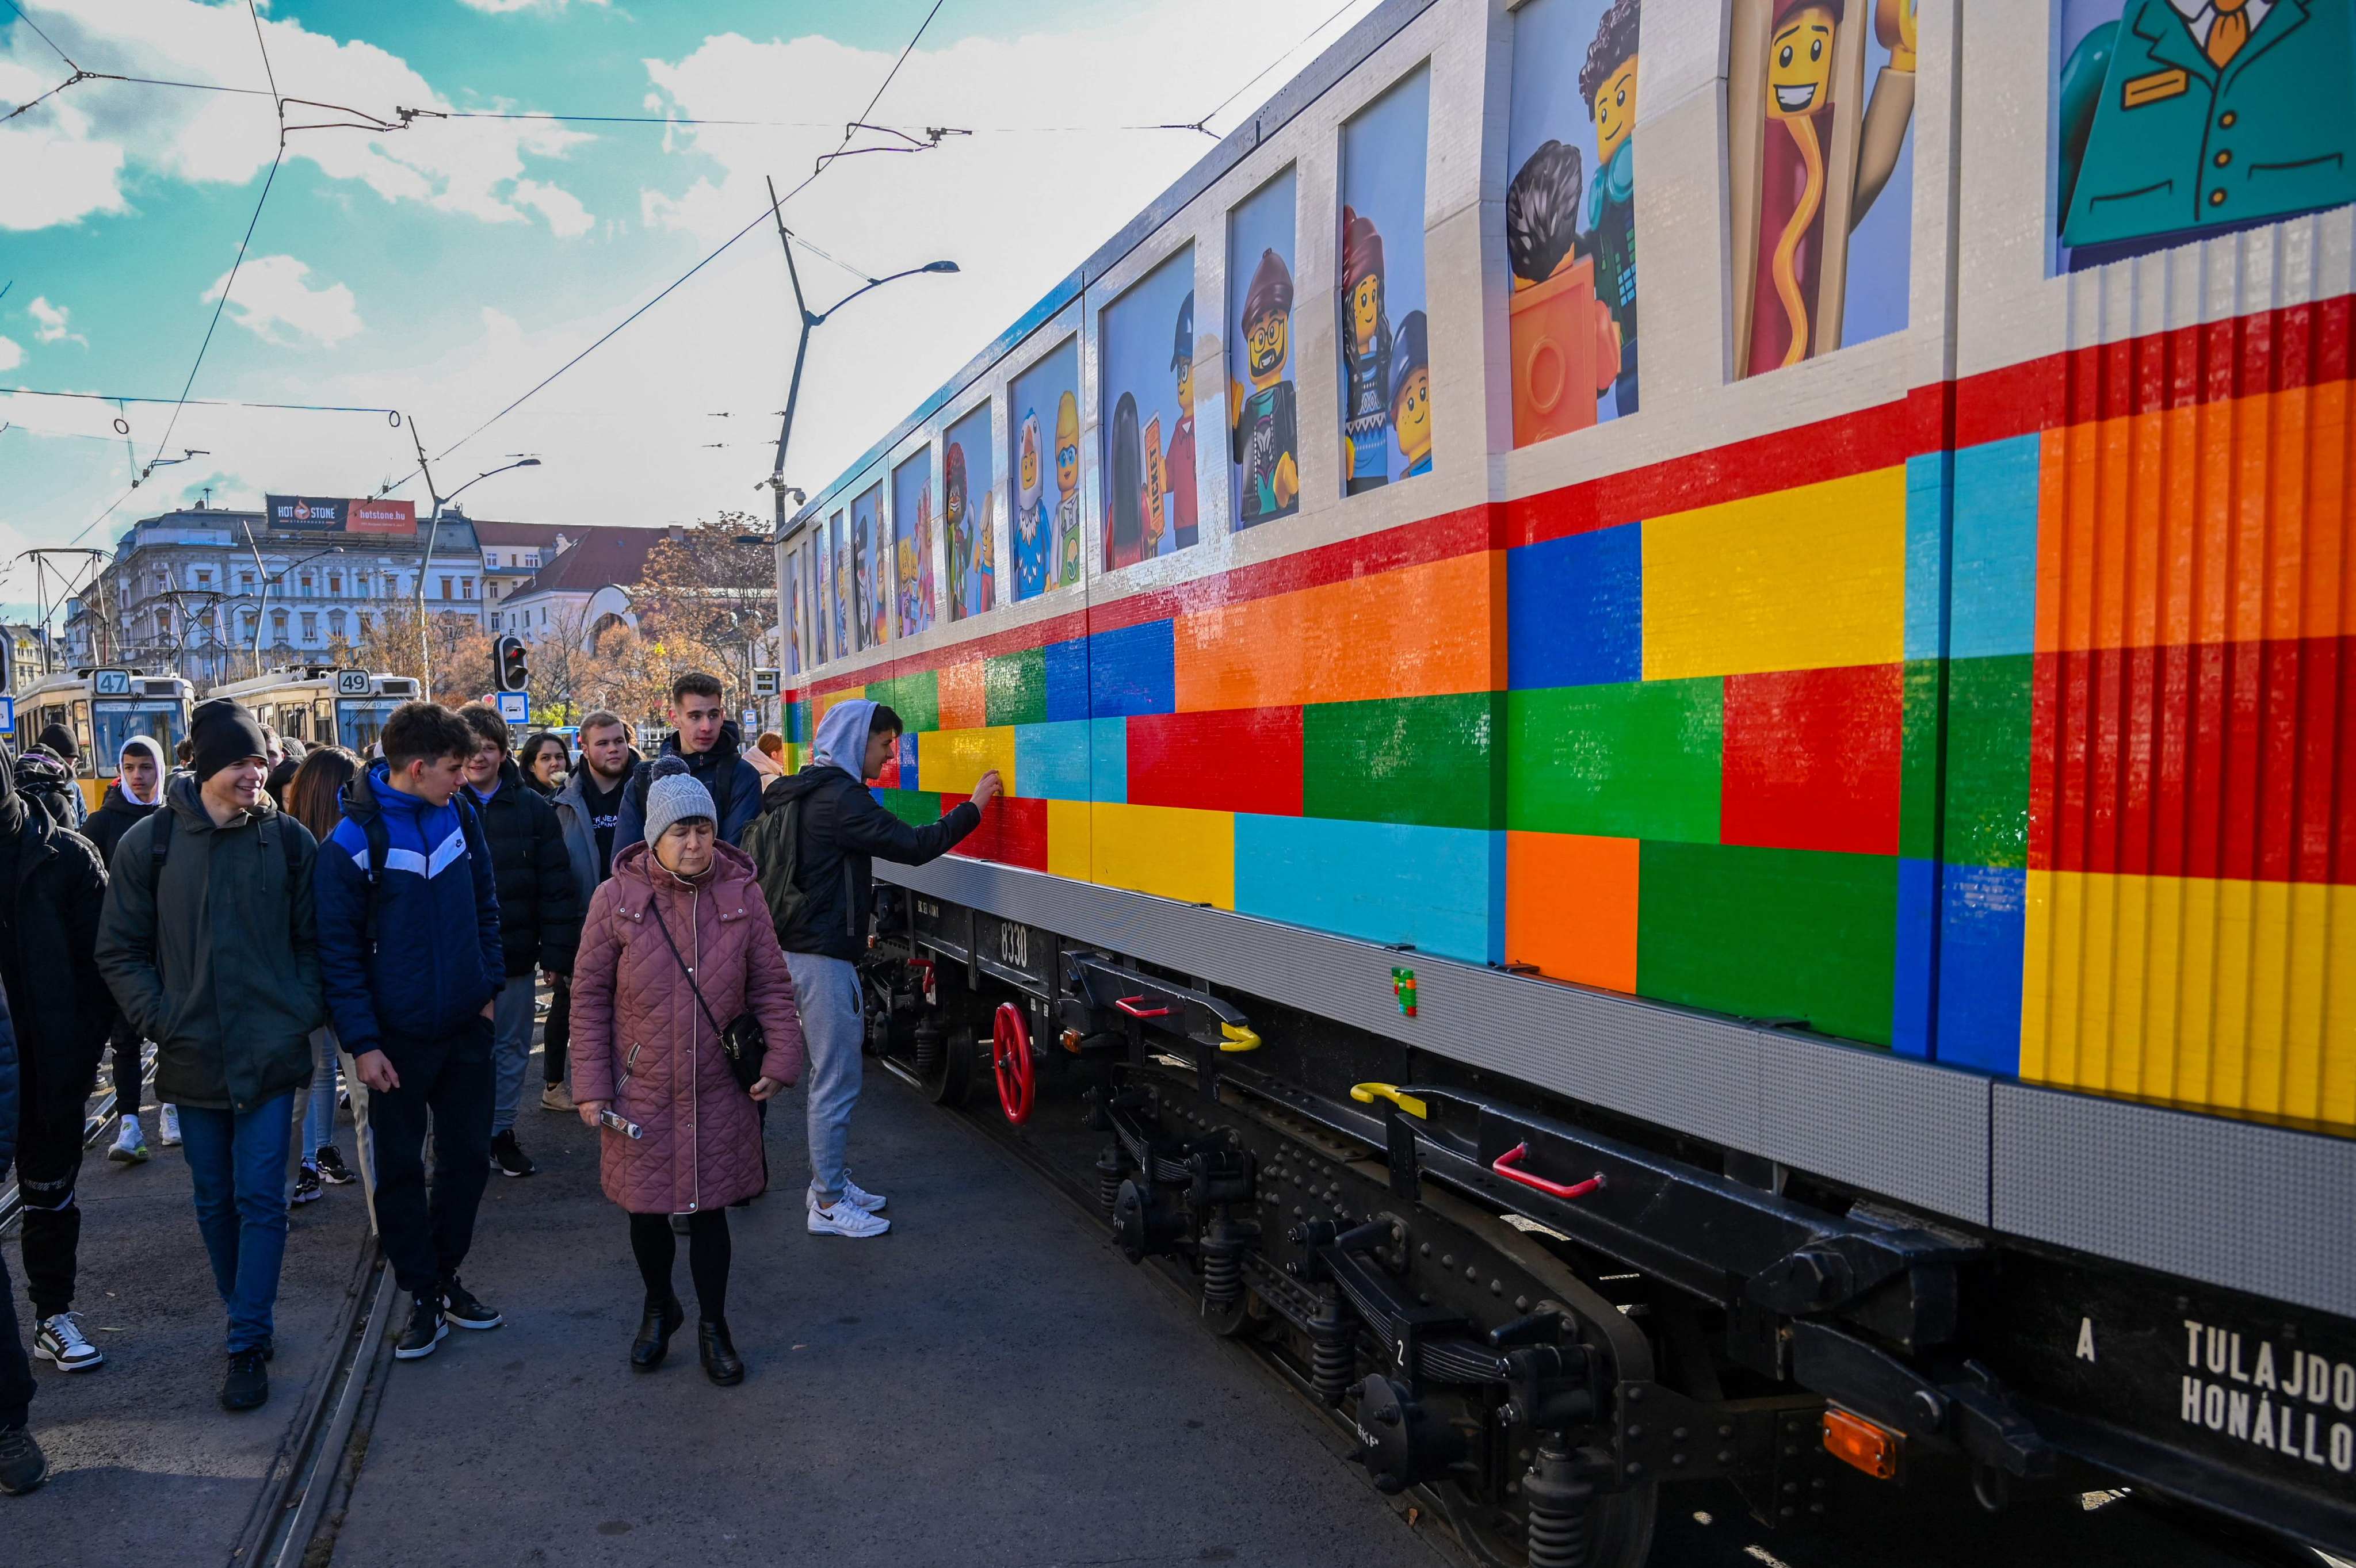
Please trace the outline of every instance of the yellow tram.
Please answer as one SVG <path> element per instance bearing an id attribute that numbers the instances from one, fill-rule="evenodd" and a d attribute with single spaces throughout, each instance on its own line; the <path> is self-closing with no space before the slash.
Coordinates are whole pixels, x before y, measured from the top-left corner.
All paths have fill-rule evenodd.
<path id="1" fill-rule="evenodd" d="M 8 736 L 13 752 L 22 753 L 49 724 L 62 725 L 74 739 L 80 756 L 75 765 L 79 785 L 90 807 L 95 811 L 117 773 L 116 761 L 125 741 L 141 733 L 155 738 L 168 761 L 187 731 L 193 698 L 192 684 L 176 675 L 121 667 L 86 667 L 48 676 L 15 696 L 14 726 Z"/>
<path id="2" fill-rule="evenodd" d="M 253 711 L 260 721 L 283 736 L 311 744 L 338 744 L 364 753 L 376 742 L 385 719 L 398 707 L 421 696 L 422 687 L 416 678 L 322 665 L 287 666 L 257 677 L 212 688 L 206 696 L 233 698 Z"/>

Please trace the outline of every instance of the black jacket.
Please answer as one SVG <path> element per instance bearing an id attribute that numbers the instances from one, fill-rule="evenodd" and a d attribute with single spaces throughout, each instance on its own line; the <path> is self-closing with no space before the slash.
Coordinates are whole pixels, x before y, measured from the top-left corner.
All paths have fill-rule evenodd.
<path id="1" fill-rule="evenodd" d="M 119 782 L 109 784 L 99 811 L 92 814 L 80 831 L 99 850 L 102 859 L 111 864 L 113 851 L 123 836 L 133 825 L 159 808 L 155 805 L 140 805 L 128 798 Z"/>
<path id="2" fill-rule="evenodd" d="M 4 1177 L 11 1165 L 18 1139 L 20 1110 L 18 1056 L 13 1024 L 9 1020 L 4 994 L 0 994 L 0 1177 Z"/>
<path id="3" fill-rule="evenodd" d="M 487 803 L 466 786 L 478 812 L 494 869 L 505 972 L 510 979 L 542 968 L 561 975 L 571 971 L 579 939 L 583 912 L 560 820 L 550 802 L 525 784 L 512 757 L 502 763 L 499 787 Z"/>
<path id="4" fill-rule="evenodd" d="M 798 919 L 777 935 L 786 952 L 812 954 L 855 962 L 865 954 L 867 926 L 872 904 L 872 863 L 875 857 L 904 864 L 924 864 L 948 851 L 980 825 L 980 812 L 968 800 L 936 822 L 919 827 L 909 825 L 884 809 L 865 786 L 839 767 L 813 763 L 794 775 L 771 781 L 761 799 L 762 813 L 779 810 L 798 796 L 803 800 L 795 883 L 807 896 Z"/>
<path id="5" fill-rule="evenodd" d="M 5 865 L 16 962 L 4 969 L 18 1049 L 20 1115 L 27 1121 L 79 1121 L 114 1017 L 112 1003 L 94 955 L 107 884 L 105 869 L 93 846 L 16 793 L 11 782 L 0 786 L 0 863 Z"/>
<path id="6" fill-rule="evenodd" d="M 312 888 L 318 850 L 310 831 L 262 795 L 255 810 L 223 827 L 216 825 L 190 773 L 172 773 L 166 784 L 166 806 L 124 832 L 115 849 L 97 953 L 115 997 L 138 1034 L 157 1043 L 156 1097 L 165 1104 L 243 1112 L 302 1086 L 313 1076 L 310 1032 L 327 1019 Z M 155 835 L 168 820 L 172 830 L 164 866 L 155 865 Z"/>
<path id="7" fill-rule="evenodd" d="M 626 787 L 612 846 L 612 860 L 617 860 L 625 848 L 644 839 L 646 803 L 654 764 L 662 755 L 681 755 L 691 772 L 712 795 L 720 816 L 715 827 L 720 839 L 740 846 L 745 830 L 761 811 L 763 782 L 759 772 L 741 755 L 741 731 L 734 720 L 723 720 L 719 741 L 710 751 L 699 753 L 681 752 L 676 733 L 663 741 L 656 757 L 637 763 Z"/>

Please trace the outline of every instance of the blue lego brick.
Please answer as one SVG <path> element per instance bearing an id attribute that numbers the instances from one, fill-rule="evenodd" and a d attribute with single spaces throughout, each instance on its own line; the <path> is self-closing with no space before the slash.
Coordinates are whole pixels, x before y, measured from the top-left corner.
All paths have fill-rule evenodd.
<path id="1" fill-rule="evenodd" d="M 1238 814 L 1235 820 L 1235 891 L 1237 911 L 1376 942 L 1411 944 L 1419 952 L 1479 963 L 1497 962 L 1503 948 L 1505 835 L 1480 830 L 1335 819 Z"/>
<path id="2" fill-rule="evenodd" d="M 1092 717 L 1153 715 L 1175 711 L 1173 624 L 1167 618 L 1094 634 L 1088 639 L 1089 688 Z M 1053 709 L 1052 693 L 1050 719 L 1060 717 Z"/>
<path id="3" fill-rule="evenodd" d="M 1948 452 L 1911 456 L 1907 461 L 1906 552 L 1903 651 L 1907 660 L 1929 660 L 1945 656 L 1948 634 L 1946 582 L 1952 508 L 1953 457 Z"/>
<path id="4" fill-rule="evenodd" d="M 1942 1063 L 2009 1076 L 2018 1074 L 2021 1019 L 2026 870 L 1949 864 L 1944 868 L 1938 1000 L 1937 1058 Z"/>
<path id="5" fill-rule="evenodd" d="M 919 790 L 919 736 L 916 731 L 903 732 L 899 743 L 899 788 L 909 791 Z"/>
<path id="6" fill-rule="evenodd" d="M 1642 523 L 1629 523 L 1515 549 L 1507 552 L 1509 685 L 1521 689 L 1632 682 L 1643 677 L 1643 619 Z"/>
<path id="7" fill-rule="evenodd" d="M 1115 717 L 1096 719 L 1090 722 L 1090 798 L 1100 802 L 1126 803 L 1128 781 L 1127 719 Z"/>
<path id="8" fill-rule="evenodd" d="M 1087 719 L 1089 704 L 1089 645 L 1087 638 L 1083 637 L 1045 645 L 1043 653 L 1046 720 L 1053 721 Z"/>
<path id="9" fill-rule="evenodd" d="M 2031 434 L 1961 449 L 1955 453 L 1948 656 L 1958 658 L 2028 654 L 2034 650 L 2040 436 Z"/>
<path id="10" fill-rule="evenodd" d="M 1015 777 L 1021 795 L 1044 799 L 1083 800 L 1090 799 L 1090 725 L 1086 720 L 1015 726 Z"/>

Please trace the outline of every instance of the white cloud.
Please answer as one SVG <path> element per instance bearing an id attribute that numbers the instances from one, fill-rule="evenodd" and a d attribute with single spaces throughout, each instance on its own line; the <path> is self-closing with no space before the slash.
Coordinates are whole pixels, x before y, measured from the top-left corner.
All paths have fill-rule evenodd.
<path id="1" fill-rule="evenodd" d="M 276 147 L 277 120 L 267 96 L 177 91 L 125 83 L 86 80 L 0 127 L 0 229 L 32 230 L 129 208 L 127 191 L 143 173 L 197 182 L 246 183 L 267 165 Z M 309 161 L 332 178 L 359 181 L 388 201 L 413 200 L 490 222 L 530 222 L 519 185 L 527 178 L 527 158 L 559 157 L 593 138 L 546 121 L 446 121 L 420 118 L 412 127 L 380 133 L 350 129 L 299 133 L 287 140 L 288 161 Z M 254 31 L 244 7 L 202 4 L 199 0 L 44 0 L 42 26 L 74 59 L 103 60 L 111 72 L 252 88 L 262 80 Z M 391 122 L 396 106 L 446 111 L 455 105 L 401 59 L 362 40 L 341 42 L 290 20 L 264 19 L 262 27 L 277 80 L 293 91 Z M 56 85 L 59 67 L 29 28 L 16 27 L 0 40 L 0 95 L 21 102 Z M 530 202 L 553 223 L 573 220 L 552 197 Z M 294 123 L 347 117 L 295 104 L 288 110 Z"/>
<path id="2" fill-rule="evenodd" d="M 292 255 L 250 258 L 237 271 L 228 307 L 231 319 L 273 344 L 285 344 L 305 337 L 329 347 L 363 331 L 351 289 L 341 282 L 316 290 L 305 283 L 310 267 Z M 227 272 L 202 295 L 207 304 L 220 298 L 231 278 Z M 292 336 L 282 337 L 273 331 L 282 326 Z"/>
<path id="3" fill-rule="evenodd" d="M 5 336 L 0 336 L 0 371 L 15 370 L 23 361 L 24 352 L 20 345 Z"/>
<path id="4" fill-rule="evenodd" d="M 509 14 L 535 8 L 554 11 L 562 11 L 569 0 L 460 0 L 461 4 L 477 11 L 493 14 Z M 605 6 L 610 0 L 583 0 L 584 4 Z"/>
<path id="5" fill-rule="evenodd" d="M 551 229 L 558 238 L 574 238 L 595 228 L 595 220 L 579 198 L 562 187 L 528 179 L 517 180 L 511 195 L 516 203 L 537 209 L 548 222 Z"/>
<path id="6" fill-rule="evenodd" d="M 35 336 L 38 342 L 70 341 L 89 346 L 85 336 L 69 331 L 69 312 L 67 308 L 51 304 L 44 296 L 36 296 L 27 308 L 38 323 Z"/>

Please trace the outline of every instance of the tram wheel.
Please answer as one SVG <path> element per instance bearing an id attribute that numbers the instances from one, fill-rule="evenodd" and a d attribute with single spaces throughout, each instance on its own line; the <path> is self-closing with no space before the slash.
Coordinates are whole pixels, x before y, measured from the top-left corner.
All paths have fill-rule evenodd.
<path id="1" fill-rule="evenodd" d="M 1035 1069 L 1027 1021 L 1021 1008 L 1010 1001 L 1000 1006 L 995 1014 L 991 1051 L 993 1071 L 1001 1108 L 1008 1121 L 1018 1127 L 1030 1119 L 1035 1098 Z"/>

